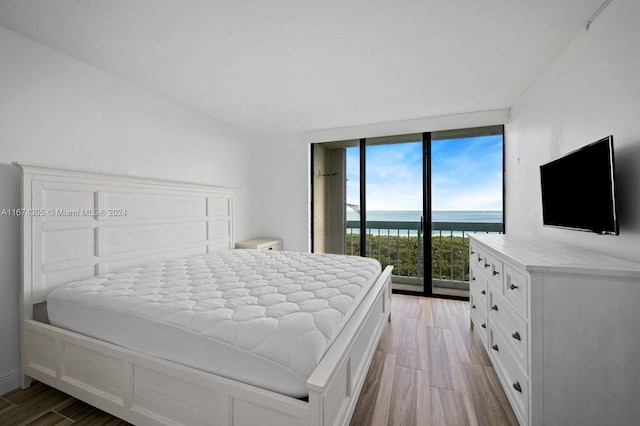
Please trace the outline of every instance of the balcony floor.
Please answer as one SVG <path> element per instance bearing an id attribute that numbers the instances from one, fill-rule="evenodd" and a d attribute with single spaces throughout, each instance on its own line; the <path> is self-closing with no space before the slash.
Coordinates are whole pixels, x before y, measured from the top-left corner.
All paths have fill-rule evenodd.
<path id="1" fill-rule="evenodd" d="M 469 297 L 469 289 L 456 288 L 434 285 L 432 288 L 433 296 L 438 297 L 436 296 L 452 297 L 468 299 Z M 392 289 L 397 290 L 411 292 L 422 292 L 422 285 L 393 282 L 392 283 Z"/>
<path id="2" fill-rule="evenodd" d="M 438 287 L 433 287 L 432 290 L 434 296 L 446 296 L 463 298 L 468 299 L 469 297 L 469 290 Z"/>

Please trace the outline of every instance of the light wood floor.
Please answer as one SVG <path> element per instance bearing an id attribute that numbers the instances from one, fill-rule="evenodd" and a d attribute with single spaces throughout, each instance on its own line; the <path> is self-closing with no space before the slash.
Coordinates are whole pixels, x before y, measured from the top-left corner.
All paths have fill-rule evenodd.
<path id="1" fill-rule="evenodd" d="M 409 426 L 414 425 L 518 425 L 516 420 L 478 336 L 470 329 L 468 303 L 454 300 L 433 299 L 394 294 L 392 320 L 385 330 L 375 355 L 351 423 L 352 426 L 387 425 Z M 29 389 L 13 391 L 0 397 L 0 425 L 127 425 L 127 423 L 56 390 L 36 382 Z"/>
<path id="2" fill-rule="evenodd" d="M 453 300 L 398 295 L 394 294 L 392 302 L 392 319 L 384 332 L 375 354 L 351 423 L 352 426 L 369 425 L 518 425 L 517 421 L 479 337 L 469 327 L 469 302 Z"/>
<path id="3" fill-rule="evenodd" d="M 0 397 L 0 425 L 7 426 L 22 425 L 55 426 L 75 425 L 98 426 L 120 426 L 129 424 L 112 416 L 41 383 L 36 382 L 29 388 L 25 390 L 16 390 Z"/>

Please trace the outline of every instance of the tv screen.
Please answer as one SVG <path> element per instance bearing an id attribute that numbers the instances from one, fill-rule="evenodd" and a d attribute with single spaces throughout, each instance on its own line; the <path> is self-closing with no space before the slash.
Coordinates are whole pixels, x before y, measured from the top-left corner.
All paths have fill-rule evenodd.
<path id="1" fill-rule="evenodd" d="M 541 166 L 540 167 L 543 214 L 543 224 L 549 226 L 593 232 L 600 234 L 618 235 L 619 231 L 616 210 L 614 170 L 613 137 L 609 136 Z"/>

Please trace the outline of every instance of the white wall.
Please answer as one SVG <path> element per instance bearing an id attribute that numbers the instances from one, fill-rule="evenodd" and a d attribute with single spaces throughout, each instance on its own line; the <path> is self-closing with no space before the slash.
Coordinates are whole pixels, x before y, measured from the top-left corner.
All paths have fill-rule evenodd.
<path id="1" fill-rule="evenodd" d="M 215 184 L 235 187 L 235 240 L 259 236 L 259 210 L 256 203 L 259 164 L 256 160 L 258 148 L 255 138 L 75 60 L 0 27 L 0 210 L 20 207 L 20 175 L 18 169 L 10 165 L 13 161 Z M 0 374 L 0 394 L 18 386 L 19 356 L 18 299 L 19 279 L 19 220 L 15 217 L 0 216 Z"/>
<path id="2" fill-rule="evenodd" d="M 616 0 L 609 5 L 593 23 L 588 31 L 584 30 L 546 70 L 511 109 L 511 122 L 506 127 L 506 232 L 520 233 L 563 242 L 634 261 L 640 261 L 640 58 L 638 51 L 640 44 L 640 3 L 635 0 Z M 539 177 L 539 166 L 559 156 L 610 134 L 614 135 L 614 143 L 618 190 L 620 229 L 620 236 L 599 236 L 594 234 L 543 227 Z"/>
<path id="3" fill-rule="evenodd" d="M 309 144 L 303 142 L 299 136 L 291 136 L 284 138 L 264 141 L 261 145 L 261 154 L 262 170 L 260 182 L 261 194 L 260 200 L 261 210 L 261 226 L 264 236 L 283 238 L 283 249 L 297 251 L 309 252 L 309 212 L 310 206 L 309 191 L 310 173 Z"/>

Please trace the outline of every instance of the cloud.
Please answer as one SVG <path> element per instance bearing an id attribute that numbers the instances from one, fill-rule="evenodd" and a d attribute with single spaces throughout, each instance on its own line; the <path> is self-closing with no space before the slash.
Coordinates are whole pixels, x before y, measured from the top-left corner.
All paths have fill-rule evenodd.
<path id="1" fill-rule="evenodd" d="M 432 141 L 432 202 L 434 210 L 502 210 L 502 136 L 490 136 L 484 137 Z M 367 148 L 366 168 L 367 186 L 367 206 L 369 210 L 422 210 L 422 159 L 421 142 L 400 144 L 371 146 Z M 348 202 L 359 203 L 359 169 L 358 148 L 348 153 L 348 179 L 347 186 Z"/>

